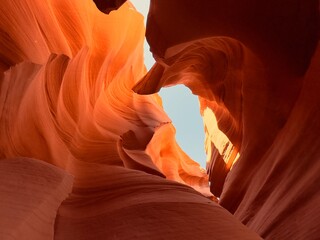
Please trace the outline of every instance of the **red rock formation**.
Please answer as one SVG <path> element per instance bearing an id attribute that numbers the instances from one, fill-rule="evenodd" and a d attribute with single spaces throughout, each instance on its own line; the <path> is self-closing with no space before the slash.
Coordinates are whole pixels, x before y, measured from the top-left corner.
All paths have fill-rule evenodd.
<path id="1" fill-rule="evenodd" d="M 220 197 L 220 203 L 246 225 L 266 239 L 318 239 L 320 235 L 318 223 L 320 219 L 319 135 L 320 131 L 319 118 L 320 91 L 319 78 L 320 47 L 316 48 L 318 41 L 319 17 L 319 1 L 269 1 L 265 2 L 249 1 L 204 1 L 200 3 L 190 0 L 160 1 L 152 0 L 150 9 L 147 28 L 147 37 L 157 61 L 155 65 L 146 77 L 134 87 L 135 91 L 141 94 L 155 93 L 163 86 L 183 84 L 190 88 L 194 94 L 199 96 L 206 129 L 209 178 L 211 182 L 211 191 Z"/>
<path id="2" fill-rule="evenodd" d="M 0 235 L 1 239 L 17 239 L 26 240 L 33 239 L 38 240 L 49 239 L 53 239 L 54 235 L 54 226 L 57 210 L 62 202 L 68 195 L 71 192 L 73 179 L 71 175 L 60 169 L 42 161 L 25 158 L 17 158 L 17 159 L 0 160 L 0 181 L 1 179 L 0 193 L 1 197 L 0 202 Z"/>
<path id="3" fill-rule="evenodd" d="M 0 7 L 0 75 L 0 168 L 2 175 L 0 194 L 0 211 L 5 217 L 0 220 L 0 239 L 6 239 L 191 239 L 211 239 L 213 235 L 217 239 L 260 239 L 255 233 L 249 230 L 227 211 L 210 199 L 208 178 L 204 171 L 181 150 L 174 139 L 175 130 L 161 107 L 161 101 L 158 95 L 142 96 L 133 92 L 132 88 L 145 74 L 142 49 L 144 36 L 143 19 L 129 3 L 107 15 L 100 13 L 92 1 L 60 0 L 28 0 L 14 1 L 4 0 Z M 185 183 L 200 191 L 195 191 Z M 70 174 L 74 176 L 73 184 Z"/>

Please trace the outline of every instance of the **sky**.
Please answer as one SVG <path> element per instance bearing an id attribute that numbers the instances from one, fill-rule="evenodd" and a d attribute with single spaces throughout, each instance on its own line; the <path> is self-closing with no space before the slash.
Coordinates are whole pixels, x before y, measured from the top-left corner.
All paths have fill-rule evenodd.
<path id="1" fill-rule="evenodd" d="M 169 116 L 171 118 L 172 122 L 176 129 L 176 139 L 181 148 L 195 161 L 199 163 L 204 169 L 206 164 L 206 157 L 204 147 L 204 131 L 203 122 L 199 110 L 199 104 L 197 96 L 193 95 L 189 89 L 182 85 L 178 85 L 173 87 L 161 89 L 160 93 L 165 111 Z M 134 5 L 138 11 L 146 17 L 149 7 L 149 0 L 130 0 Z M 154 62 L 152 55 L 149 50 L 149 46 L 145 40 L 144 49 L 145 64 L 148 70 L 150 69 Z"/>

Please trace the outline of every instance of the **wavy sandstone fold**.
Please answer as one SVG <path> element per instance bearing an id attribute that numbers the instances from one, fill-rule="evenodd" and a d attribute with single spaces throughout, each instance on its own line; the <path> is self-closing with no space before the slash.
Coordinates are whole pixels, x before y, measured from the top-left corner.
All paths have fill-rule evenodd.
<path id="1" fill-rule="evenodd" d="M 132 88 L 146 73 L 143 61 L 143 40 L 144 36 L 143 19 L 128 2 L 120 8 L 106 15 L 100 12 L 92 1 L 60 0 L 28 0 L 14 1 L 4 0 L 0 7 L 0 75 L 0 171 L 4 173 L 0 191 L 1 209 L 6 215 L 1 215 L 0 239 L 183 239 L 211 239 L 213 235 L 217 239 L 259 239 L 258 235 L 248 229 L 233 216 L 209 198 L 214 198 L 209 191 L 208 175 L 181 150 L 174 138 L 175 130 L 161 106 L 161 100 L 158 95 L 142 96 L 133 92 Z M 70 174 L 74 177 L 73 183 Z"/>
<path id="2" fill-rule="evenodd" d="M 152 0 L 147 25 L 147 38 L 157 62 L 150 71 L 133 89 L 140 94 L 155 94 L 161 87 L 183 84 L 190 88 L 199 98 L 206 134 L 206 148 L 208 156 L 207 169 L 209 176 L 211 192 L 220 197 L 219 203 L 250 228 L 266 239 L 319 239 L 320 229 L 317 223 L 320 219 L 320 164 L 319 160 L 320 134 L 319 116 L 320 92 L 319 77 L 320 48 L 318 43 L 319 25 L 319 1 L 269 1 L 264 3 L 252 1 L 203 1 L 198 5 L 193 1 L 186 0 L 162 1 Z"/>
<path id="3" fill-rule="evenodd" d="M 63 170 L 41 161 L 27 158 L 16 158 L 14 159 L 2 159 L 0 162 L 0 178 L 1 182 L 0 191 L 1 196 L 0 205 L 0 235 L 1 239 L 17 239 L 26 240 L 33 239 L 38 240 L 49 239 L 53 239 L 54 235 L 54 226 L 57 210 L 62 202 L 72 190 L 73 177 Z"/>

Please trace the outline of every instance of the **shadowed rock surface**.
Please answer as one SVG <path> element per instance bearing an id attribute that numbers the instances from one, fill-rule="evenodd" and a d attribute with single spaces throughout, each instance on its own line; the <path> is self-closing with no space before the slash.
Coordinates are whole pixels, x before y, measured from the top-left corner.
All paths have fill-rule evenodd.
<path id="1" fill-rule="evenodd" d="M 318 44 L 319 28 L 319 1 L 269 1 L 264 3 L 253 1 L 203 1 L 199 4 L 192 1 L 162 1 L 152 0 L 147 25 L 147 38 L 157 62 L 143 80 L 133 88 L 139 94 L 149 94 L 157 92 L 161 87 L 183 84 L 199 97 L 206 135 L 207 167 L 211 192 L 220 197 L 219 203 L 250 228 L 266 239 L 317 239 L 320 235 L 320 228 L 316 225 L 320 218 L 320 178 L 318 173 L 320 169 L 319 154 L 320 139 L 319 108 L 320 49 Z"/>

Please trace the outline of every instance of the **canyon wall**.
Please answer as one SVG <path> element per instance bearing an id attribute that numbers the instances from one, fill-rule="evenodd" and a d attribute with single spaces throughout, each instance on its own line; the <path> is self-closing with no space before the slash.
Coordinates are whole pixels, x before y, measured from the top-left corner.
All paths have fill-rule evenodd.
<path id="1" fill-rule="evenodd" d="M 219 203 L 231 212 L 243 223 L 266 239 L 319 239 L 320 229 L 317 223 L 320 218 L 320 204 L 319 150 L 320 142 L 319 107 L 320 48 L 318 43 L 319 29 L 319 1 L 269 1 L 264 3 L 255 1 L 203 1 L 199 4 L 189 0 L 163 1 L 152 0 L 147 25 L 147 38 L 157 62 L 143 80 L 136 84 L 134 90 L 141 94 L 149 94 L 157 92 L 161 87 L 182 84 L 190 88 L 194 95 L 198 95 L 206 131 L 207 170 L 209 177 L 211 192 L 220 198 Z"/>
<path id="2" fill-rule="evenodd" d="M 0 159 L 0 239 L 9 239 L 261 239 L 319 239 L 320 201 L 320 150 L 320 82 L 320 48 L 318 44 L 319 14 L 319 1 L 275 0 L 265 2 L 228 0 L 224 1 L 152 0 L 147 24 L 146 35 L 156 62 L 148 74 L 143 63 L 143 42 L 145 34 L 142 17 L 130 2 L 118 1 L 93 1 L 31 0 L 12 1 L 4 0 L 0 7 Z M 206 136 L 207 172 L 185 154 L 175 140 L 175 129 L 162 107 L 159 89 L 183 83 L 199 98 Z"/>
<path id="3" fill-rule="evenodd" d="M 184 153 L 175 141 L 175 130 L 170 119 L 163 110 L 160 97 L 156 94 L 145 96 L 135 93 L 132 89 L 146 73 L 143 61 L 143 42 L 145 31 L 142 17 L 129 2 L 114 12 L 112 3 L 103 14 L 92 1 L 62 0 L 28 0 L 14 1 L 4 0 L 0 7 L 0 72 L 0 167 L 1 177 L 0 200 L 0 239 L 12 239 L 86 239 L 210 239 L 214 236 L 218 239 L 260 239 L 258 235 L 249 229 L 217 203 L 209 188 L 208 176 L 204 170 Z"/>

